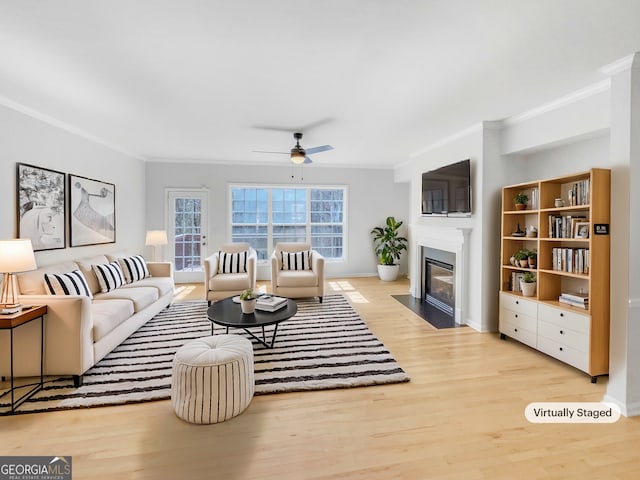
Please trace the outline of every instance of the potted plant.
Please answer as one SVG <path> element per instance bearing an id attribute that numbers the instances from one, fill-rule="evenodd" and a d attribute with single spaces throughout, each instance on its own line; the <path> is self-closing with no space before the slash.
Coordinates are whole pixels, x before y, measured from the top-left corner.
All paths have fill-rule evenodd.
<path id="1" fill-rule="evenodd" d="M 530 297 L 535 295 L 536 287 L 537 283 L 536 278 L 532 272 L 525 272 L 521 281 L 520 280 L 520 285 L 523 296 Z"/>
<path id="2" fill-rule="evenodd" d="M 515 253 L 514 257 L 517 263 L 520 267 L 524 268 L 528 267 L 528 251 L 523 249 Z"/>
<path id="3" fill-rule="evenodd" d="M 257 296 L 254 293 L 252 289 L 245 289 L 240 295 L 240 301 L 241 305 L 242 313 L 246 314 L 250 314 L 254 313 L 257 300 Z"/>
<path id="4" fill-rule="evenodd" d="M 514 198 L 514 201 L 516 210 L 523 210 L 527 208 L 527 203 L 529 199 L 527 195 L 523 192 L 519 192 Z"/>
<path id="5" fill-rule="evenodd" d="M 528 254 L 528 263 L 530 268 L 536 268 L 537 258 L 537 253 L 534 251 L 529 251 Z"/>
<path id="6" fill-rule="evenodd" d="M 373 228 L 370 233 L 372 234 L 375 247 L 375 252 L 379 259 L 378 271 L 380 279 L 384 281 L 393 281 L 397 279 L 399 269 L 399 265 L 394 262 L 399 259 L 403 250 L 407 250 L 407 238 L 399 235 L 399 230 L 403 223 L 402 221 L 396 221 L 394 217 L 390 216 L 386 218 L 385 226 Z"/>

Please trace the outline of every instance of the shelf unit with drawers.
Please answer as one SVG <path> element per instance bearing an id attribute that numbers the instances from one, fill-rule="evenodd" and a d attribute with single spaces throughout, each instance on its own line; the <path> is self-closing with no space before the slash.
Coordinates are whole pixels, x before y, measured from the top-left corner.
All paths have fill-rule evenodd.
<path id="1" fill-rule="evenodd" d="M 609 345 L 610 205 L 610 169 L 592 169 L 578 174 L 507 186 L 502 189 L 501 276 L 499 329 L 501 338 L 510 337 L 588 373 L 594 383 L 598 376 L 608 374 Z M 536 278 L 537 287 L 534 296 L 524 297 L 518 286 L 518 278 L 525 272 L 532 272 Z M 522 266 L 513 261 L 513 254 L 522 249 L 537 252 L 537 262 L 533 267 Z M 513 197 L 522 192 L 531 199 L 526 210 L 516 210 Z M 586 302 L 577 301 L 574 305 L 565 303 L 567 294 L 587 298 Z"/>

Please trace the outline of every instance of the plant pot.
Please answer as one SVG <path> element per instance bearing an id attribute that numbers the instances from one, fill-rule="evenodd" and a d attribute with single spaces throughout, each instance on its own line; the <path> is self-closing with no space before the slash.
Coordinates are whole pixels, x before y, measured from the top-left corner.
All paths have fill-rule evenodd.
<path id="1" fill-rule="evenodd" d="M 536 259 L 530 257 L 528 260 L 529 267 L 532 268 L 536 268 Z"/>
<path id="2" fill-rule="evenodd" d="M 520 267 L 524 268 L 528 267 L 529 264 L 528 259 L 521 259 L 520 261 L 519 259 Z"/>
<path id="3" fill-rule="evenodd" d="M 243 314 L 250 314 L 254 313 L 257 300 L 256 298 L 249 300 L 242 300 L 240 301 L 241 305 L 241 309 Z"/>
<path id="4" fill-rule="evenodd" d="M 399 265 L 382 265 L 378 264 L 378 272 L 379 276 L 382 281 L 394 281 L 397 279 L 399 271 Z"/>
<path id="5" fill-rule="evenodd" d="M 515 205 L 516 210 L 525 210 L 527 208 L 527 204 L 523 204 L 517 203 Z"/>
<path id="6" fill-rule="evenodd" d="M 537 283 L 538 282 L 525 283 L 527 282 L 521 281 L 520 283 L 521 289 L 523 296 L 528 297 L 536 296 L 535 295 Z"/>

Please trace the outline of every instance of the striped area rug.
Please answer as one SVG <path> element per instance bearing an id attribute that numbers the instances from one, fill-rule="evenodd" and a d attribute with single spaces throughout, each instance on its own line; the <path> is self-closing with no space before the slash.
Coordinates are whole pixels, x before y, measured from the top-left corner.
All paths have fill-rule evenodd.
<path id="1" fill-rule="evenodd" d="M 311 300 L 298 300 L 298 314 L 279 325 L 274 348 L 268 349 L 254 341 L 256 395 L 286 392 L 356 387 L 406 382 L 410 379 L 382 343 L 377 339 L 342 295 L 328 295 L 322 304 Z M 46 379 L 45 388 L 20 406 L 17 413 L 26 413 L 113 405 L 170 399 L 172 359 L 177 349 L 187 341 L 211 334 L 211 325 L 206 316 L 207 304 L 203 301 L 177 302 L 153 318 L 95 366 L 85 373 L 83 386 L 74 389 L 70 378 Z M 0 415 L 7 413 L 7 395 L 0 398 Z M 229 332 L 247 336 L 243 330 L 232 328 Z M 225 327 L 216 326 L 215 334 L 225 333 Z M 269 339 L 272 327 L 266 327 L 266 334 Z"/>

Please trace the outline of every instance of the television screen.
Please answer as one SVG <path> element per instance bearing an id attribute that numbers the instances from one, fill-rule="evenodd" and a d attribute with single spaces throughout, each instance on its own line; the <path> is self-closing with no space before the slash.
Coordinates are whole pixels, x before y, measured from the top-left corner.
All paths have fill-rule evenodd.
<path id="1" fill-rule="evenodd" d="M 422 174 L 422 215 L 446 215 L 450 216 L 461 215 L 469 215 L 471 211 L 471 189 L 470 158 L 456 163 L 444 166 L 435 170 L 429 171 Z"/>

